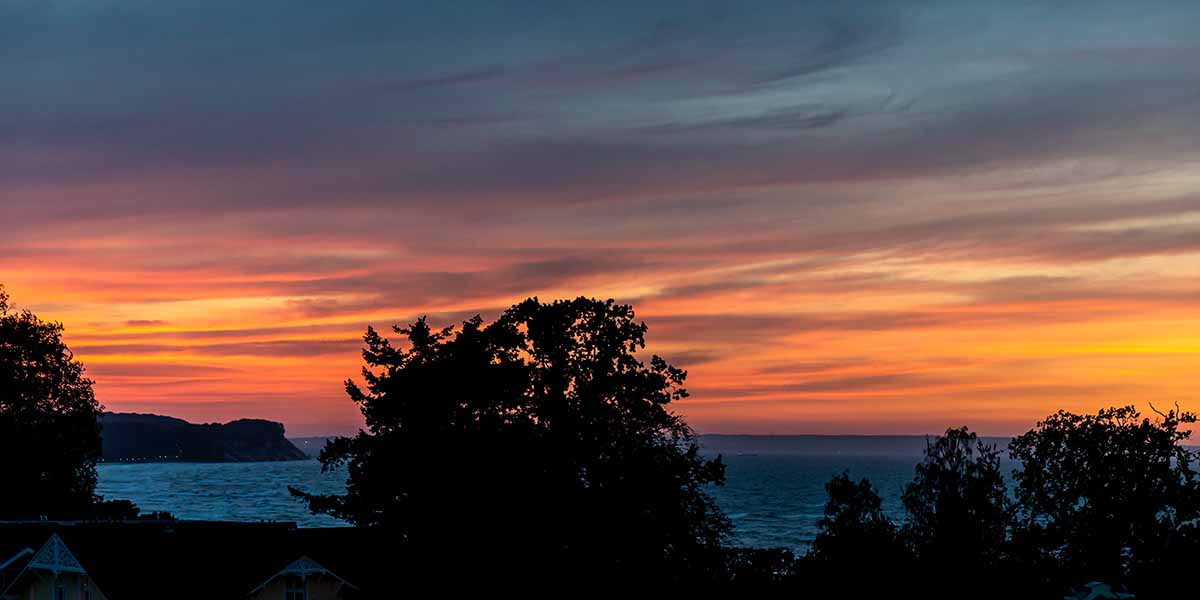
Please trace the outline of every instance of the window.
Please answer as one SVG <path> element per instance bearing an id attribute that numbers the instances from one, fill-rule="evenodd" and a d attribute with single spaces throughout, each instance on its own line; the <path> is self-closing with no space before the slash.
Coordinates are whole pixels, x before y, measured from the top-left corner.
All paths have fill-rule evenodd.
<path id="1" fill-rule="evenodd" d="M 307 596 L 306 583 L 304 579 L 298 576 L 290 575 L 286 577 L 285 590 L 285 600 L 307 600 Z"/>
<path id="2" fill-rule="evenodd" d="M 56 585 L 54 591 L 54 600 L 66 600 L 66 588 L 64 584 L 60 583 Z"/>

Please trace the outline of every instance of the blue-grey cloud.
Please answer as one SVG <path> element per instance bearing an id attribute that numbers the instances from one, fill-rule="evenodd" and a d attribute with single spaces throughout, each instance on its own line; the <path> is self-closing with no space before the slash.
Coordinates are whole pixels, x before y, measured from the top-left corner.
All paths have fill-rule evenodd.
<path id="1" fill-rule="evenodd" d="M 1140 155 L 1176 156 L 1196 150 L 1195 110 L 1200 80 L 1186 65 L 1199 53 L 1186 34 L 1198 11 L 1164 3 L 1148 5 L 1141 25 L 1120 41 L 1102 35 L 1125 17 L 1111 5 L 1069 14 L 1048 4 L 998 4 L 958 8 L 862 3 L 771 3 L 734 9 L 722 3 L 518 4 L 507 10 L 480 6 L 469 10 L 428 3 L 353 3 L 336 7 L 264 3 L 187 3 L 177 6 L 99 2 L 80 5 L 30 3 L 7 6 L 6 51 L 0 59 L 6 94 L 0 101 L 0 182 L 18 194 L 25 187 L 183 176 L 238 179 L 205 194 L 195 189 L 103 208 L 111 212 L 174 212 L 196 207 L 288 206 L 337 200 L 369 204 L 393 202 L 514 203 L 686 192 L 696 189 L 920 176 L 1077 155 L 1124 156 L 1135 145 Z M 673 132 L 679 139 L 640 139 L 638 132 Z M 63 204 L 76 211 L 87 201 L 67 196 Z"/>

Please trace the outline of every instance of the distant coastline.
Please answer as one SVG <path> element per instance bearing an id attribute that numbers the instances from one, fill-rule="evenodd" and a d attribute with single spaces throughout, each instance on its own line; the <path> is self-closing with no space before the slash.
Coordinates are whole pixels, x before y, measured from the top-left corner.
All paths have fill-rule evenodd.
<path id="1" fill-rule="evenodd" d="M 106 413 L 100 418 L 102 445 L 101 463 L 183 462 L 246 462 L 307 460 L 312 458 L 286 439 L 284 426 L 280 423 L 265 420 L 245 419 L 223 423 L 194 424 L 177 418 L 151 414 L 125 413 Z"/>
<path id="2" fill-rule="evenodd" d="M 702 451 L 708 454 L 741 455 L 755 454 L 774 455 L 833 455 L 842 454 L 852 456 L 922 456 L 928 440 L 935 438 L 935 434 L 876 435 L 868 434 L 702 434 L 697 436 Z M 290 442 L 310 457 L 317 457 L 327 441 L 336 436 L 289 437 Z M 994 444 L 1003 450 L 1011 442 L 1011 437 L 983 437 L 985 443 Z"/>
<path id="3" fill-rule="evenodd" d="M 916 435 L 765 435 L 743 434 L 703 434 L 698 437 L 702 451 L 711 454 L 742 455 L 749 454 L 769 454 L 792 455 L 802 454 L 822 455 L 839 454 L 865 456 L 923 456 L 928 440 L 936 436 Z M 999 448 L 1006 448 L 1011 439 L 1007 437 L 987 437 L 982 439 L 985 443 L 994 444 Z"/>

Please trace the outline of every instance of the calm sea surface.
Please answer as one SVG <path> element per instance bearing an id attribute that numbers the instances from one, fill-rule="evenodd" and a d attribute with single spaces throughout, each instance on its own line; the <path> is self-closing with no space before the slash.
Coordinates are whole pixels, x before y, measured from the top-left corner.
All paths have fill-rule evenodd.
<path id="1" fill-rule="evenodd" d="M 303 526 L 337 526 L 346 524 L 331 517 L 308 514 L 301 502 L 293 498 L 287 490 L 289 485 L 315 493 L 344 493 L 345 473 L 322 473 L 320 463 L 315 460 L 279 462 L 102 464 L 98 466 L 98 493 L 108 499 L 130 499 L 143 511 L 167 511 L 182 519 L 253 521 L 267 520 L 294 521 Z"/>
<path id="2" fill-rule="evenodd" d="M 920 447 L 882 451 L 825 451 L 737 453 L 738 448 L 722 448 L 727 468 L 727 484 L 711 492 L 735 524 L 734 542 L 744 546 L 801 548 L 814 538 L 825 500 L 824 484 L 834 475 L 847 469 L 853 478 L 868 477 L 876 487 L 883 500 L 885 510 L 895 518 L 900 514 L 900 495 L 905 484 L 912 479 L 914 464 L 920 459 Z M 109 499 L 130 499 L 145 511 L 167 510 L 180 518 L 252 521 L 267 520 L 294 521 L 303 526 L 335 526 L 344 524 L 333 518 L 308 514 L 301 503 L 290 496 L 286 487 L 290 485 L 314 492 L 339 493 L 344 490 L 344 472 L 322 473 L 318 461 L 253 463 L 180 463 L 104 464 L 99 467 L 99 493 Z"/>

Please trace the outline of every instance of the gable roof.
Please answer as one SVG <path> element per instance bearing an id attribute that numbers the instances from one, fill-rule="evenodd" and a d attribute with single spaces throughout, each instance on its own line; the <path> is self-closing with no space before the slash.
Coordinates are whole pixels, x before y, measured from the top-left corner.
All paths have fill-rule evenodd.
<path id="1" fill-rule="evenodd" d="M 0 539 L 0 598 L 2 598 L 10 583 L 15 580 L 35 553 L 36 545 L 32 546 L 16 541 Z"/>
<path id="2" fill-rule="evenodd" d="M 382 533 L 351 528 L 301 529 L 291 522 L 237 523 L 206 521 L 75 522 L 0 522 L 0 564 L 29 548 L 6 572 L 11 580 L 37 555 L 39 564 L 64 572 L 77 567 L 108 597 L 123 600 L 145 598 L 161 599 L 163 589 L 172 589 L 175 600 L 242 597 L 274 574 L 322 570 L 359 594 L 367 594 L 376 584 L 375 579 L 393 571 L 397 563 L 388 555 L 378 555 L 377 549 L 386 537 Z M 46 547 L 53 534 L 57 543 Z M 0 580 L 0 593 L 8 586 Z M 189 581 L 181 590 L 177 582 Z"/>
<path id="3" fill-rule="evenodd" d="M 24 565 L 21 571 L 2 591 L 5 596 L 20 590 L 21 586 L 29 579 L 37 576 L 37 572 L 49 572 L 55 575 L 62 573 L 72 573 L 90 576 L 62 539 L 57 533 L 50 533 L 49 537 Z M 29 552 L 22 551 L 4 564 L 11 564 L 29 554 Z"/>
<path id="4" fill-rule="evenodd" d="M 261 591 L 273 582 L 281 577 L 293 575 L 305 578 L 315 576 L 325 576 L 333 578 L 343 585 L 356 590 L 355 586 L 307 556 L 302 556 L 279 571 L 250 591 L 248 595 Z"/>
<path id="5" fill-rule="evenodd" d="M 50 571 L 56 574 L 63 572 L 86 574 L 82 566 L 57 533 L 52 533 L 47 541 L 37 552 L 26 566 L 25 570 L 41 570 Z"/>
<path id="6" fill-rule="evenodd" d="M 16 552 L 12 553 L 9 558 L 3 560 L 0 564 L 0 571 L 2 571 L 17 564 L 23 559 L 34 554 L 34 551 L 28 547 L 17 548 Z M 0 559 L 2 559 L 7 553 L 0 554 Z"/>

